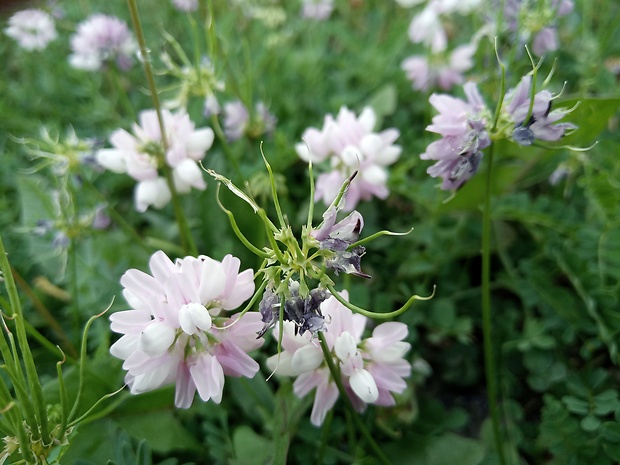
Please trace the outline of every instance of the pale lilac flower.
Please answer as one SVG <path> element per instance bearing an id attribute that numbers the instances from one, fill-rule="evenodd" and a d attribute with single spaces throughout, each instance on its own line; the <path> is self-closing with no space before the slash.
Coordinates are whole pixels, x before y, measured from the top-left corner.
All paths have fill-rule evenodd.
<path id="1" fill-rule="evenodd" d="M 198 0 L 172 0 L 173 5 L 179 10 L 181 11 L 188 12 L 192 12 L 197 10 L 198 8 Z"/>
<path id="2" fill-rule="evenodd" d="M 333 0 L 302 0 L 302 17 L 310 19 L 325 20 L 329 18 L 333 10 L 334 6 Z"/>
<path id="3" fill-rule="evenodd" d="M 71 48 L 73 53 L 69 57 L 69 62 L 74 68 L 90 71 L 100 70 L 106 62 L 114 61 L 121 70 L 127 70 L 132 66 L 133 56 L 137 50 L 137 45 L 126 23 L 117 17 L 101 14 L 94 14 L 78 25 L 77 32 L 71 37 Z"/>
<path id="4" fill-rule="evenodd" d="M 335 119 L 330 115 L 326 115 L 322 130 L 307 128 L 301 137 L 304 142 L 296 144 L 295 149 L 302 160 L 318 163 L 329 159 L 333 171 L 319 175 L 316 183 L 315 200 L 322 199 L 327 206 L 335 199 L 343 183 L 357 170 L 358 174 L 349 186 L 344 211 L 352 211 L 360 200 L 369 200 L 373 197 L 384 199 L 390 194 L 387 185 L 388 174 L 386 167 L 394 163 L 399 158 L 402 148 L 394 143 L 399 136 L 399 131 L 393 128 L 377 133 L 373 132 L 376 122 L 376 115 L 370 107 L 366 107 L 357 118 L 347 107 L 342 107 Z"/>
<path id="5" fill-rule="evenodd" d="M 249 313 L 238 319 L 238 314 L 230 318 L 221 316 L 221 312 L 237 308 L 254 293 L 253 271 L 249 269 L 239 273 L 240 261 L 229 254 L 220 262 L 205 256 L 182 258 L 173 263 L 163 252 L 157 251 L 150 260 L 151 275 L 135 269 L 128 270 L 122 277 L 123 294 L 132 309 L 115 313 L 110 316 L 112 330 L 124 335 L 109 348 L 112 355 L 123 360 L 123 368 L 127 370 L 126 381 L 133 394 L 150 391 L 169 384 L 176 384 L 175 405 L 180 408 L 191 407 L 196 390 L 203 401 L 213 399 L 217 404 L 221 401 L 224 383 L 224 375 L 253 377 L 259 369 L 258 364 L 246 353 L 259 347 L 264 341 L 254 336 L 261 326 L 260 316 L 257 312 Z"/>
<path id="6" fill-rule="evenodd" d="M 516 35 L 516 39 L 524 45 L 532 40 L 532 50 L 535 55 L 540 56 L 548 52 L 557 50 L 558 44 L 556 25 L 557 19 L 572 12 L 574 5 L 573 0 L 547 0 L 533 8 L 531 3 L 523 0 L 507 0 L 504 5 L 504 18 L 510 32 Z"/>
<path id="7" fill-rule="evenodd" d="M 151 205 L 160 208 L 164 206 L 170 201 L 171 195 L 165 179 L 160 176 L 158 163 L 163 153 L 162 139 L 156 111 L 151 109 L 140 112 L 139 118 L 140 124 L 133 125 L 133 135 L 122 129 L 116 130 L 110 137 L 110 141 L 114 148 L 99 150 L 96 155 L 98 163 L 110 170 L 119 173 L 126 173 L 139 182 L 136 191 L 136 206 L 138 211 L 144 211 Z M 202 172 L 197 163 L 203 159 L 206 150 L 210 148 L 214 139 L 213 130 L 208 127 L 197 129 L 185 111 L 173 113 L 163 109 L 162 114 L 169 149 L 164 155 L 165 161 L 172 169 L 175 188 L 181 194 L 188 193 L 192 187 L 203 191 L 206 187 Z"/>
<path id="8" fill-rule="evenodd" d="M 17 41 L 20 47 L 28 51 L 45 49 L 50 42 L 57 38 L 54 19 L 45 11 L 38 9 L 26 9 L 15 13 L 8 21 L 8 27 L 4 30 L 8 36 Z"/>
<path id="9" fill-rule="evenodd" d="M 465 182 L 477 171 L 482 155 L 482 150 L 490 145 L 490 140 L 487 130 L 487 117 L 489 113 L 475 84 L 470 82 L 463 85 L 467 101 L 443 94 L 432 94 L 429 101 L 440 113 L 433 117 L 432 124 L 425 129 L 440 134 L 443 138 L 430 144 L 420 158 L 424 160 L 437 160 L 435 164 L 427 169 L 427 173 L 433 177 L 443 177 L 442 189 L 449 190 L 458 188 Z"/>
<path id="10" fill-rule="evenodd" d="M 524 76 L 517 87 L 508 91 L 505 98 L 507 104 L 505 108 L 509 118 L 514 124 L 514 129 L 512 135 L 513 140 L 521 145 L 531 145 L 535 140 L 550 141 L 555 141 L 564 136 L 567 130 L 577 129 L 573 123 L 556 123 L 569 112 L 564 109 L 557 109 L 552 111 L 552 95 L 548 90 L 543 90 L 536 93 L 531 110 L 530 111 L 531 95 L 531 76 Z"/>
<path id="11" fill-rule="evenodd" d="M 402 62 L 401 67 L 411 81 L 414 89 L 425 91 L 437 87 L 443 90 L 450 90 L 453 86 L 464 82 L 464 73 L 473 67 L 473 63 L 472 59 L 477 47 L 470 44 L 466 44 L 455 48 L 447 57 L 442 54 L 432 55 L 414 55 L 407 58 Z"/>
<path id="12" fill-rule="evenodd" d="M 406 324 L 395 322 L 383 323 L 375 328 L 370 338 L 361 339 L 367 322 L 367 317 L 354 313 L 331 296 L 320 305 L 325 319 L 324 336 L 334 362 L 340 368 L 341 380 L 350 399 L 359 411 L 363 411 L 368 403 L 387 406 L 396 404 L 391 393 L 401 393 L 407 388 L 404 379 L 410 375 L 411 366 L 403 357 L 410 348 L 410 344 L 402 340 L 407 336 L 408 330 Z M 282 339 L 283 351 L 269 358 L 267 362 L 270 369 L 283 376 L 295 376 L 294 393 L 301 398 L 316 388 L 315 398 L 310 420 L 316 427 L 321 425 L 327 413 L 334 405 L 339 395 L 337 387 L 332 379 L 319 344 L 309 335 L 296 335 L 294 324 L 286 322 Z M 346 299 L 349 295 L 344 291 L 340 294 Z M 273 334 L 278 338 L 276 329 Z"/>
<path id="13" fill-rule="evenodd" d="M 249 111 L 241 101 L 234 101 L 225 104 L 223 112 L 224 114 L 224 132 L 229 141 L 234 141 L 240 139 L 243 135 L 247 135 L 251 137 L 256 137 L 266 133 L 270 133 L 274 130 L 276 122 L 276 118 L 270 113 L 263 102 L 257 102 L 254 115 L 250 115 Z"/>

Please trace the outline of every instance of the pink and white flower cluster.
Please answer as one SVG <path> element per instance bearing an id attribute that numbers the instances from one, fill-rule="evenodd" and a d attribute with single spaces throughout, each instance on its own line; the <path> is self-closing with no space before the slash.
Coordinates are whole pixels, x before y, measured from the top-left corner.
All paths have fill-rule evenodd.
<path id="1" fill-rule="evenodd" d="M 57 32 L 55 27 L 55 23 L 51 15 L 44 11 L 39 9 L 27 9 L 16 12 L 8 21 L 8 26 L 5 30 L 6 35 L 17 41 L 20 47 L 29 51 L 45 49 L 50 42 L 57 38 Z"/>
<path id="2" fill-rule="evenodd" d="M 124 360 L 123 367 L 127 371 L 126 382 L 134 394 L 144 393 L 169 384 L 176 384 L 175 405 L 180 408 L 191 407 L 196 390 L 203 401 L 212 399 L 218 404 L 221 400 L 226 375 L 240 377 L 254 377 L 260 366 L 246 353 L 261 346 L 264 339 L 257 339 L 256 334 L 262 327 L 260 315 L 256 312 L 248 313 L 239 318 L 235 315 L 230 318 L 222 316 L 223 311 L 236 309 L 254 293 L 253 270 L 239 272 L 240 260 L 228 254 L 221 262 L 205 256 L 182 258 L 173 263 L 163 252 L 157 251 L 150 260 L 151 275 L 132 268 L 122 276 L 123 294 L 132 309 L 115 313 L 110 316 L 112 330 L 123 335 L 110 349 L 112 355 Z"/>
<path id="3" fill-rule="evenodd" d="M 151 205 L 157 208 L 163 208 L 171 199 L 171 193 L 165 178 L 159 174 L 159 161 L 163 159 L 172 169 L 174 185 L 178 193 L 188 193 L 192 187 L 203 191 L 207 186 L 197 162 L 203 159 L 206 150 L 210 148 L 214 139 L 213 129 L 206 127 L 197 130 L 185 111 L 173 113 L 166 110 L 162 111 L 168 149 L 165 154 L 156 110 L 145 110 L 139 114 L 139 124 L 133 124 L 133 135 L 123 129 L 116 130 L 110 137 L 110 141 L 114 148 L 98 150 L 96 157 L 99 164 L 112 171 L 119 173 L 127 173 L 138 182 L 135 192 L 135 202 L 137 211 L 144 212 Z"/>
<path id="4" fill-rule="evenodd" d="M 367 404 L 390 406 L 396 404 L 392 393 L 402 393 L 406 388 L 405 378 L 410 375 L 411 365 L 403 357 L 410 348 L 410 344 L 402 340 L 409 334 L 405 323 L 389 322 L 380 324 L 373 331 L 370 338 L 361 339 L 368 319 L 363 315 L 355 314 L 332 296 L 321 304 L 321 310 L 325 318 L 325 329 L 323 333 L 334 362 L 340 370 L 342 382 L 349 397 L 357 410 L 363 411 Z M 321 425 L 328 411 L 334 406 L 339 394 L 338 389 L 325 362 L 323 353 L 318 343 L 307 332 L 303 335 L 295 335 L 295 322 L 285 322 L 282 340 L 283 351 L 269 358 L 267 362 L 270 369 L 283 376 L 295 376 L 294 391 L 301 398 L 316 388 L 315 398 L 310 421 L 317 426 Z M 347 291 L 342 291 L 341 296 L 348 298 Z M 277 329 L 274 333 L 277 338 Z"/>
<path id="5" fill-rule="evenodd" d="M 73 53 L 69 57 L 69 62 L 74 68 L 90 71 L 100 70 L 105 63 L 114 60 L 121 70 L 128 70 L 133 65 L 133 56 L 137 51 L 137 45 L 126 23 L 117 17 L 101 14 L 94 14 L 78 25 L 77 32 L 71 37 L 71 48 Z"/>
<path id="6" fill-rule="evenodd" d="M 401 133 L 395 128 L 387 129 L 379 133 L 374 132 L 376 121 L 376 115 L 372 108 L 366 106 L 357 118 L 355 113 L 346 107 L 342 107 L 335 119 L 331 114 L 326 115 L 321 129 L 311 127 L 305 130 L 302 136 L 303 142 L 296 144 L 295 150 L 305 162 L 320 163 L 329 159 L 332 171 L 319 176 L 316 183 L 315 200 L 322 199 L 327 206 L 335 199 L 343 183 L 357 170 L 358 174 L 349 186 L 344 211 L 352 211 L 360 200 L 369 200 L 374 197 L 385 199 L 389 193 L 387 186 L 388 174 L 386 167 L 394 163 L 399 158 L 402 148 L 394 143 Z"/>

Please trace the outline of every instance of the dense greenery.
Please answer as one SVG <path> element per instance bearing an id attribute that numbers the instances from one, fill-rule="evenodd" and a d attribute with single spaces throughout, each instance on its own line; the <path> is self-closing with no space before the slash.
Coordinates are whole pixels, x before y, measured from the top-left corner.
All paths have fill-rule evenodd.
<path id="1" fill-rule="evenodd" d="M 403 237 L 382 237 L 368 245 L 362 268 L 373 280 L 341 275 L 338 286 L 349 288 L 352 303 L 379 312 L 393 311 L 414 294 L 435 296 L 415 305 L 397 319 L 408 325 L 413 373 L 395 408 L 368 407 L 361 420 L 392 463 L 486 465 L 499 463 L 486 392 L 481 305 L 481 240 L 487 157 L 476 175 L 455 193 L 442 191 L 426 171 L 430 163 L 418 157 L 437 136 L 424 130 L 436 113 L 427 100 L 431 93 L 413 90 L 400 66 L 405 57 L 426 49 L 407 40 L 407 29 L 415 12 L 390 1 L 337 0 L 331 17 L 323 22 L 300 17 L 298 1 L 201 1 L 197 13 L 181 13 L 169 2 L 141 1 L 138 6 L 162 101 L 177 97 L 180 83 L 163 55 L 183 67 L 181 49 L 196 67 L 207 54 L 225 89 L 215 93 L 221 104 L 239 98 L 249 107 L 262 100 L 278 121 L 272 134 L 251 133 L 233 143 L 217 138 L 202 164 L 248 187 L 262 207 L 275 218 L 270 185 L 260 148 L 274 169 L 281 206 L 296 234 L 308 215 L 308 167 L 294 152 L 305 128 L 322 126 L 324 116 L 346 106 L 358 113 L 369 104 L 378 116 L 377 128 L 399 128 L 403 153 L 390 170 L 388 199 L 359 203 L 365 223 L 363 237 L 381 230 L 414 231 Z M 501 436 L 506 463 L 607 465 L 620 462 L 620 194 L 618 61 L 620 54 L 619 4 L 601 0 L 577 0 L 573 12 L 558 20 L 559 49 L 547 55 L 537 71 L 540 83 L 554 69 L 548 85 L 562 107 L 575 108 L 566 118 L 579 128 L 563 140 L 524 147 L 507 140 L 495 141 L 491 201 L 491 317 Z M 82 414 L 100 398 L 123 387 L 124 369 L 108 352 L 115 336 L 105 315 L 94 321 L 87 334 L 86 358 L 78 356 L 87 321 L 96 314 L 127 309 L 119 279 L 130 268 L 146 270 L 149 256 L 161 248 L 171 257 L 185 256 L 172 205 L 138 214 L 133 207 L 133 179 L 76 161 L 60 167 L 61 158 L 110 146 L 107 138 L 116 128 L 130 129 L 140 111 L 154 107 L 140 62 L 124 73 L 112 66 L 94 73 L 73 68 L 68 63 L 70 38 L 79 22 L 96 11 L 117 16 L 132 24 L 126 3 L 95 1 L 63 2 L 57 38 L 43 52 L 25 52 L 4 34 L 0 39 L 3 66 L 0 70 L 0 232 L 19 289 L 29 340 L 51 419 L 59 410 L 64 387 L 60 386 L 55 364 L 65 357 L 63 382 L 73 402 L 80 379 L 84 384 L 79 409 Z M 197 400 L 189 410 L 174 409 L 173 387 L 135 396 L 124 390 L 101 403 L 48 458 L 50 464 L 62 452 L 61 464 L 244 464 L 271 463 L 275 450 L 288 449 L 288 463 L 379 463 L 367 441 L 359 434 L 341 400 L 320 429 L 309 423 L 310 398 L 295 398 L 290 379 L 271 375 L 264 360 L 277 351 L 277 341 L 270 335 L 257 357 L 262 369 L 254 378 L 227 378 L 222 404 Z M 259 268 L 261 261 L 240 243 L 216 200 L 216 182 L 205 173 L 208 189 L 179 197 L 199 253 L 219 259 L 230 253 L 240 258 L 243 268 Z M 476 82 L 492 112 L 502 95 L 498 54 L 506 69 L 505 88 L 514 87 L 533 67 L 527 52 L 504 34 L 496 42 L 482 37 L 467 78 Z M 252 243 L 267 245 L 259 218 L 240 200 L 222 188 L 220 196 Z M 447 18 L 451 39 L 465 41 L 488 20 L 477 13 Z M 203 116 L 204 97 L 189 86 L 187 110 L 197 127 L 212 126 L 217 119 Z M 0 304 L 8 329 L 14 332 L 9 297 L 2 289 Z M 111 216 L 112 224 L 103 230 L 91 227 L 98 207 Z M 548 179 L 559 166 L 566 175 L 554 185 Z M 93 145 L 71 146 L 71 133 Z M 319 223 L 324 206 L 317 202 L 314 217 Z M 460 85 L 448 93 L 463 96 Z M 327 164 L 313 167 L 315 172 L 325 172 Z"/>

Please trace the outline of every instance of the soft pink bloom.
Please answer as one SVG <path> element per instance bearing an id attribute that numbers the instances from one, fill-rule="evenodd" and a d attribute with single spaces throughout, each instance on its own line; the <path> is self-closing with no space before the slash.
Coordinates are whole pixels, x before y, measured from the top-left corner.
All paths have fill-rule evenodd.
<path id="1" fill-rule="evenodd" d="M 171 194 L 165 181 L 161 176 L 159 171 L 157 151 L 163 151 L 161 132 L 155 109 L 140 112 L 139 123 L 133 125 L 133 135 L 122 129 L 115 130 L 110 137 L 110 141 L 114 148 L 99 150 L 96 155 L 98 163 L 110 170 L 119 173 L 126 173 L 139 182 L 136 192 L 136 206 L 138 211 L 145 211 L 150 205 L 161 208 L 169 202 Z M 214 132 L 208 127 L 197 129 L 185 111 L 173 113 L 163 109 L 162 113 L 168 146 L 164 161 L 173 169 L 173 178 L 176 190 L 181 194 L 188 193 L 192 187 L 203 191 L 206 186 L 201 170 L 197 163 L 203 159 L 206 150 L 210 148 L 214 139 Z"/>
<path id="2" fill-rule="evenodd" d="M 423 43 L 430 47 L 431 51 L 435 53 L 443 51 L 447 48 L 447 35 L 441 21 L 437 8 L 431 3 L 420 13 L 413 18 L 408 30 L 408 34 L 411 41 L 415 43 Z"/>
<path id="3" fill-rule="evenodd" d="M 179 10 L 182 11 L 189 12 L 196 11 L 198 8 L 198 0 L 172 0 L 173 5 Z"/>
<path id="4" fill-rule="evenodd" d="M 389 193 L 387 186 L 388 173 L 386 167 L 394 163 L 400 157 L 401 147 L 393 144 L 399 136 L 399 131 L 393 128 L 377 133 L 373 132 L 376 122 L 376 115 L 370 107 L 366 107 L 358 116 L 346 107 L 342 107 L 335 119 L 330 115 L 326 115 L 322 129 L 307 128 L 302 135 L 303 142 L 296 144 L 295 148 L 299 156 L 305 161 L 319 163 L 329 159 L 332 171 L 319 176 L 316 184 L 315 199 L 322 199 L 328 205 L 335 199 L 343 183 L 353 172 L 358 171 L 357 175 L 350 184 L 346 199 L 345 211 L 352 211 L 360 200 L 369 200 L 373 197 L 386 198 Z"/>
<path id="5" fill-rule="evenodd" d="M 248 313 L 238 320 L 238 314 L 229 318 L 219 315 L 224 310 L 233 310 L 254 293 L 253 271 L 249 269 L 239 273 L 240 260 L 228 254 L 221 263 L 206 256 L 182 258 L 173 263 L 161 250 L 152 256 L 150 262 L 151 275 L 135 269 L 128 270 L 122 277 L 123 293 L 132 309 L 115 313 L 110 316 L 112 330 L 124 335 L 110 347 L 111 354 L 125 361 L 122 367 L 127 370 L 126 381 L 134 394 L 150 391 L 169 384 L 176 384 L 175 406 L 185 408 L 191 406 L 196 390 L 203 401 L 213 399 L 217 404 L 221 401 L 225 375 L 253 377 L 260 367 L 247 353 L 261 346 L 264 340 L 255 338 L 262 325 L 259 313 Z"/>
<path id="6" fill-rule="evenodd" d="M 101 69 L 105 62 L 115 61 L 118 67 L 123 70 L 130 68 L 133 62 L 133 56 L 137 50 L 137 45 L 126 23 L 117 17 L 101 14 L 94 14 L 78 25 L 77 32 L 71 37 L 71 48 L 73 53 L 69 57 L 69 61 L 72 66 L 79 69 L 94 71 Z"/>
<path id="7" fill-rule="evenodd" d="M 38 9 L 26 9 L 15 13 L 8 21 L 8 27 L 4 30 L 8 36 L 17 41 L 22 48 L 29 51 L 45 49 L 50 42 L 57 38 L 57 34 L 53 18 L 45 11 Z"/>
<path id="8" fill-rule="evenodd" d="M 334 6 L 333 0 L 303 0 L 302 11 L 302 17 L 311 19 L 322 20 L 328 19 L 333 10 Z"/>
<path id="9" fill-rule="evenodd" d="M 455 85 L 463 83 L 464 78 L 463 74 L 467 71 L 472 68 L 473 64 L 472 58 L 476 50 L 475 45 L 467 44 L 455 48 L 448 57 L 441 54 L 428 56 L 424 55 L 414 55 L 404 60 L 401 65 L 407 76 L 411 81 L 414 89 L 425 91 L 437 87 L 443 90 L 449 90 Z"/>
<path id="10" fill-rule="evenodd" d="M 411 366 L 403 357 L 410 347 L 409 343 L 403 341 L 409 331 L 404 323 L 393 322 L 381 324 L 375 328 L 370 338 L 361 339 L 368 319 L 364 316 L 353 313 L 332 296 L 321 304 L 321 310 L 325 318 L 326 328 L 323 334 L 334 361 L 339 366 L 342 381 L 348 395 L 358 410 L 362 411 L 368 403 L 387 406 L 395 404 L 392 393 L 402 393 L 406 387 L 404 379 L 410 375 Z M 282 340 L 283 351 L 269 358 L 266 363 L 275 373 L 286 376 L 295 376 L 294 389 L 297 396 L 302 397 L 316 388 L 315 399 L 311 415 L 311 422 L 317 426 L 321 425 L 327 412 L 332 408 L 338 397 L 338 390 L 332 379 L 319 344 L 309 335 L 295 335 L 295 324 L 290 322 L 285 322 Z M 347 291 L 342 291 L 341 296 L 348 298 Z M 273 333 L 277 338 L 277 330 Z"/>

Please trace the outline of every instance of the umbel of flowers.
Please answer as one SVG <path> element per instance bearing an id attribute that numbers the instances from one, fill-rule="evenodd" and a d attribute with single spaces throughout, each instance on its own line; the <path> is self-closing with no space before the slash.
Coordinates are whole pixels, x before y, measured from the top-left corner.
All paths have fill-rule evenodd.
<path id="1" fill-rule="evenodd" d="M 179 194 L 188 193 L 192 187 L 203 191 L 207 187 L 197 162 L 202 160 L 206 151 L 211 147 L 214 139 L 213 129 L 206 127 L 197 130 L 185 111 L 171 112 L 164 109 L 161 113 L 166 130 L 165 139 L 162 135 L 156 110 L 145 110 L 139 114 L 139 124 L 133 124 L 133 135 L 123 129 L 115 130 L 109 138 L 113 148 L 99 150 L 96 155 L 97 160 L 103 167 L 118 173 L 126 173 L 138 182 L 135 191 L 135 206 L 138 211 L 143 212 L 151 205 L 157 208 L 163 208 L 171 199 L 171 193 L 166 179 L 162 174 L 163 162 L 171 169 L 174 186 Z M 167 143 L 167 151 L 164 146 L 164 139 Z"/>
<path id="2" fill-rule="evenodd" d="M 228 255 L 221 262 L 205 256 L 186 257 L 173 263 L 163 252 L 154 253 L 150 262 L 151 275 L 135 269 L 127 271 L 121 280 L 130 310 L 115 313 L 111 317 L 113 330 L 123 335 L 111 348 L 112 354 L 123 360 L 127 383 L 133 393 L 141 393 L 169 384 L 176 384 L 175 405 L 189 408 L 197 391 L 202 400 L 221 402 L 225 375 L 253 377 L 260 367 L 247 353 L 263 345 L 262 337 L 270 328 L 275 327 L 283 350 L 269 359 L 268 366 L 274 373 L 299 377 L 295 383 L 295 394 L 302 396 L 317 388 L 311 421 L 318 426 L 341 393 L 360 411 L 370 403 L 387 406 L 395 404 L 391 393 L 400 393 L 407 387 L 404 379 L 409 375 L 410 365 L 403 357 L 409 348 L 406 325 L 398 323 L 385 323 L 376 327 L 371 337 L 363 339 L 363 331 L 368 317 L 391 318 L 405 311 L 419 296 L 413 296 L 399 309 L 391 313 L 375 314 L 349 303 L 346 291 L 338 292 L 329 274 L 347 273 L 370 279 L 361 269 L 361 258 L 366 251 L 359 238 L 364 219 L 356 210 L 340 221 L 336 218 L 344 203 L 345 194 L 355 174 L 346 181 L 318 227 L 312 225 L 312 201 L 307 224 L 302 227 L 301 240 L 297 239 L 280 210 L 271 169 L 267 163 L 280 227 L 274 224 L 251 198 L 226 178 L 210 170 L 210 174 L 251 206 L 268 231 L 269 247 L 260 248 L 251 243 L 240 230 L 232 213 L 223 207 L 237 236 L 253 252 L 264 259 L 255 275 L 251 269 L 240 272 L 240 260 Z M 240 313 L 229 314 L 249 299 L 249 303 Z M 393 233 L 382 231 L 367 239 Z M 248 311 L 258 302 L 259 312 Z M 260 283 L 255 293 L 254 281 L 257 277 Z"/>

